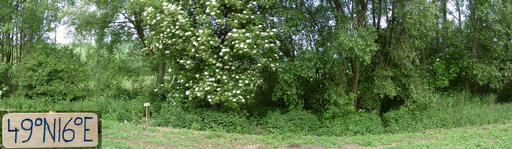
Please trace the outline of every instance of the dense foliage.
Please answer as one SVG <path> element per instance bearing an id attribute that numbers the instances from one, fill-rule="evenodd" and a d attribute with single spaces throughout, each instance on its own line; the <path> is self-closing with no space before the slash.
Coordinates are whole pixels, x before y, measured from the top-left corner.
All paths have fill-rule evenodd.
<path id="1" fill-rule="evenodd" d="M 141 102 L 153 102 L 151 112 L 155 117 L 154 124 L 189 129 L 247 133 L 285 133 L 333 136 L 420 130 L 434 128 L 484 124 L 512 119 L 506 109 L 507 105 L 498 104 L 512 101 L 512 2 L 508 0 L 254 0 L 131 0 L 96 1 L 71 0 L 65 1 L 47 0 L 43 1 L 5 0 L 0 2 L 0 96 L 15 109 L 27 109 L 38 105 L 16 105 L 27 100 L 58 106 L 80 104 L 93 107 L 93 101 L 103 105 L 93 108 L 108 113 L 107 117 L 118 120 L 140 121 L 142 111 Z M 56 44 L 56 27 L 60 25 L 65 25 L 72 29 L 73 43 Z"/>
<path id="2" fill-rule="evenodd" d="M 18 89 L 16 93 L 17 96 L 24 97 L 31 99 L 38 99 L 49 98 L 55 100 L 74 100 L 83 99 L 86 97 L 88 90 L 85 79 L 88 77 L 85 69 L 85 64 L 80 60 L 79 55 L 73 53 L 72 49 L 64 47 L 62 48 L 53 48 L 44 44 L 39 47 L 32 49 L 32 54 L 15 69 L 14 68 L 15 79 Z"/>

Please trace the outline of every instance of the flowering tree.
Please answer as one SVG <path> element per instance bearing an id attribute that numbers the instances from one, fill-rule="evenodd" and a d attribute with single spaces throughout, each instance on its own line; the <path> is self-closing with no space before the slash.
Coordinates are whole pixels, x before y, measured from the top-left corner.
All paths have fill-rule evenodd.
<path id="1" fill-rule="evenodd" d="M 212 0 L 197 2 L 166 2 L 154 4 L 147 8 L 144 14 L 146 22 L 149 27 L 148 48 L 159 56 L 156 60 L 165 60 L 169 67 L 168 85 L 162 86 L 169 89 L 168 99 L 174 103 L 183 106 L 201 105 L 206 104 L 236 108 L 241 104 L 250 102 L 258 85 L 263 82 L 260 73 L 263 68 L 268 67 L 275 69 L 278 65 L 275 61 L 279 58 L 277 50 L 278 43 L 273 40 L 276 30 L 268 27 L 265 23 L 265 17 L 258 12 L 258 7 L 266 7 L 268 2 L 228 0 Z"/>

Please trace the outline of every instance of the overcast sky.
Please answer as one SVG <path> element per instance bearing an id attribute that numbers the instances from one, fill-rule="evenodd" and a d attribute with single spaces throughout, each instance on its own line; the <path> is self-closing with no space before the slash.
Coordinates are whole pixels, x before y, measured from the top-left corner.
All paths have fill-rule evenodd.
<path id="1" fill-rule="evenodd" d="M 70 43 L 74 40 L 73 39 L 72 35 L 66 35 L 71 32 L 68 30 L 72 28 L 70 28 L 66 25 L 59 25 L 57 28 L 57 36 L 56 34 L 57 41 L 55 42 L 60 43 L 64 43 L 62 44 Z M 52 36 L 52 38 L 56 38 L 54 37 Z"/>

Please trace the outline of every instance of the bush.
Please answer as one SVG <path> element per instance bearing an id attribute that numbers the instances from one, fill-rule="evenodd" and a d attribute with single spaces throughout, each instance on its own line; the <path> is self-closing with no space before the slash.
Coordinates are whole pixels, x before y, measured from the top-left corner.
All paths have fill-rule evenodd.
<path id="1" fill-rule="evenodd" d="M 102 117 L 109 119 L 120 121 L 126 121 L 140 123 L 145 121 L 144 116 L 145 118 L 145 107 L 143 107 L 143 105 L 144 101 L 140 100 L 117 100 L 106 98 L 107 99 L 98 98 L 96 102 L 93 99 L 93 105 L 95 104 L 94 103 L 102 109 L 100 109 L 105 115 Z M 89 102 L 83 102 L 87 104 Z M 98 104 L 103 104 L 101 105 L 97 105 Z"/>
<path id="2" fill-rule="evenodd" d="M 261 123 L 262 127 L 272 133 L 277 134 L 292 134 L 307 135 L 317 130 L 320 123 L 318 117 L 310 112 L 306 111 L 291 111 L 282 115 L 280 111 L 274 111 L 268 113 L 265 117 L 261 119 Z"/>
<path id="3" fill-rule="evenodd" d="M 261 118 L 253 117 L 249 120 L 247 114 L 241 114 L 233 112 L 223 112 L 207 109 L 199 109 L 188 111 L 183 110 L 174 106 L 164 106 L 161 111 L 158 118 L 154 121 L 156 125 L 163 125 L 175 128 L 183 128 L 199 130 L 228 132 L 252 134 L 266 134 L 270 133 L 299 134 L 306 135 L 311 134 L 316 131 L 320 123 L 319 119 L 312 113 L 305 111 L 292 111 L 282 115 L 279 111 L 273 112 L 269 112 L 266 116 Z"/>
<path id="4" fill-rule="evenodd" d="M 87 81 L 90 88 L 91 95 L 98 96 L 102 96 L 117 99 L 125 100 L 138 98 L 140 96 L 151 97 L 150 91 L 153 91 L 156 83 L 152 77 L 154 72 L 151 69 L 142 58 L 142 54 L 138 53 L 139 51 L 134 43 L 126 42 L 122 42 L 116 44 L 107 46 L 103 48 L 97 48 L 93 45 L 86 44 L 81 46 L 85 46 L 89 48 L 84 57 L 85 57 L 87 63 L 86 70 L 90 73 L 90 77 Z M 82 48 L 77 45 L 76 49 Z"/>
<path id="5" fill-rule="evenodd" d="M 10 69 L 9 64 L 5 64 L 0 64 L 0 97 L 6 97 L 11 89 L 8 87 L 13 86 L 13 84 L 10 80 L 12 79 L 10 78 L 9 77 Z"/>
<path id="6" fill-rule="evenodd" d="M 233 112 L 222 112 L 206 109 L 199 109 L 188 111 L 183 110 L 174 106 L 166 105 L 155 119 L 154 124 L 167 126 L 175 128 L 182 128 L 200 130 L 228 132 L 255 134 L 281 134 L 304 135 L 337 136 L 367 134 L 377 134 L 383 132 L 383 128 L 380 120 L 377 114 L 373 113 L 352 113 L 322 122 L 316 115 L 308 111 L 290 111 L 284 114 L 279 111 L 271 111 L 261 118 L 255 116 L 248 118 L 246 114 L 241 114 Z"/>
<path id="7" fill-rule="evenodd" d="M 246 133 L 251 133 L 251 125 L 245 115 L 241 115 L 237 113 L 231 112 L 221 112 L 213 110 L 207 109 L 197 109 L 189 111 L 186 111 L 172 105 L 165 105 L 161 110 L 160 114 L 155 119 L 154 124 L 159 125 L 167 126 L 175 128 L 182 128 L 198 130 L 218 131 L 223 132 Z"/>
<path id="8" fill-rule="evenodd" d="M 84 64 L 80 59 L 79 55 L 75 54 L 72 49 L 64 47 L 59 49 L 49 45 L 39 45 L 33 49 L 31 54 L 21 62 L 21 66 L 14 68 L 15 80 L 18 84 L 18 89 L 15 94 L 19 97 L 23 97 L 31 99 L 37 99 L 46 98 L 54 100 L 73 100 L 84 99 L 87 95 L 87 87 L 85 81 L 87 74 L 84 68 Z"/>
<path id="9" fill-rule="evenodd" d="M 69 101 L 57 101 L 49 99 L 32 100 L 21 98 L 9 98 L 0 100 L 1 107 L 16 109 L 17 111 L 32 112 L 39 112 L 54 111 L 58 112 L 79 111 L 98 111 L 102 112 L 102 119 L 109 119 L 118 121 L 143 122 L 145 110 L 143 106 L 143 101 L 137 100 L 126 101 L 124 100 L 118 100 L 103 98 L 98 98 L 87 100 L 82 100 L 73 102 Z"/>
<path id="10" fill-rule="evenodd" d="M 198 110 L 196 111 L 196 115 L 201 115 L 202 119 L 202 124 L 201 122 L 202 128 L 199 130 L 206 130 L 217 131 L 226 132 L 245 133 L 249 133 L 251 130 L 251 126 L 249 122 L 246 118 L 246 116 L 237 113 L 231 112 L 220 112 L 212 110 L 208 110 L 204 109 L 205 110 Z"/>
<path id="11" fill-rule="evenodd" d="M 404 108 L 386 113 L 383 117 L 384 124 L 387 132 L 404 132 L 406 131 L 411 132 L 437 128 L 448 128 L 461 127 L 475 125 L 483 125 L 500 122 L 504 122 L 512 119 L 512 111 L 510 111 L 512 104 L 498 104 L 494 105 L 472 105 L 448 107 L 439 107 L 430 109 L 423 111 L 415 111 Z"/>
<path id="12" fill-rule="evenodd" d="M 154 124 L 156 125 L 163 126 L 167 126 L 175 128 L 197 129 L 200 129 L 201 126 L 197 126 L 200 125 L 202 120 L 201 117 L 194 115 L 193 113 L 187 112 L 181 109 L 171 105 L 166 105 L 161 106 L 163 107 L 160 112 L 158 116 L 154 117 Z"/>
<path id="13" fill-rule="evenodd" d="M 357 113 L 349 113 L 336 118 L 324 121 L 320 129 L 317 131 L 317 135 L 322 136 L 347 136 L 352 135 L 373 134 L 377 134 L 382 133 L 384 129 L 382 126 L 381 121 L 378 114 L 374 113 L 367 113 L 359 112 Z"/>

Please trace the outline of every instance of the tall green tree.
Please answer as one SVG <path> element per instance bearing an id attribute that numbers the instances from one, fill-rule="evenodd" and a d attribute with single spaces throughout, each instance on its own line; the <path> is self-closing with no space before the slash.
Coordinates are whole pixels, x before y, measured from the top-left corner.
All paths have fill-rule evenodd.
<path id="1" fill-rule="evenodd" d="M 2 88 L 6 87 L 9 88 L 8 93 L 11 93 L 15 87 L 16 82 L 11 81 L 14 80 L 8 75 L 11 68 L 21 64 L 23 60 L 31 54 L 34 47 L 42 42 L 50 42 L 50 38 L 53 37 L 51 33 L 55 30 L 60 18 L 58 15 L 60 11 L 59 6 L 59 2 L 55 0 L 34 1 L 24 0 L 6 0 L 0 2 L 0 56 L 1 54 L 0 63 L 4 69 L 2 77 Z"/>

